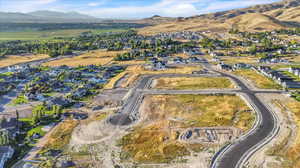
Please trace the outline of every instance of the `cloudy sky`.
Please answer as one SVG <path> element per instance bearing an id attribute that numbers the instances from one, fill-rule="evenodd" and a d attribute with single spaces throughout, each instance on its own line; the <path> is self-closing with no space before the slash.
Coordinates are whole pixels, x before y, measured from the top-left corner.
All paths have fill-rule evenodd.
<path id="1" fill-rule="evenodd" d="M 101 18 L 142 18 L 157 15 L 173 17 L 183 16 L 183 17 L 187 16 L 231 9 L 245 7 L 257 4 L 262 4 L 275 2 L 280 0 L 0 0 L 0 11 L 5 12 L 29 12 L 39 10 L 46 10 L 61 11 L 66 12 L 75 11 Z"/>

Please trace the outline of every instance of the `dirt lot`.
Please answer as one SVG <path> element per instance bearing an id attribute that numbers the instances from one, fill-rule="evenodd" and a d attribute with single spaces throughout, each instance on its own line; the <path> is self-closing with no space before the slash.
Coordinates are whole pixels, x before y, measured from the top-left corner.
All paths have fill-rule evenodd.
<path id="1" fill-rule="evenodd" d="M 28 62 L 37 60 L 44 59 L 49 57 L 48 55 L 38 54 L 37 55 L 29 54 L 25 55 L 25 54 L 23 55 L 15 55 L 7 56 L 4 58 L 0 59 L 0 67 L 10 66 L 16 64 Z"/>
<path id="2" fill-rule="evenodd" d="M 300 124 L 300 102 L 297 101 L 291 98 L 285 98 L 281 96 L 281 98 L 273 99 L 273 104 L 280 108 L 283 113 L 289 114 L 289 112 L 291 112 L 290 116 L 291 120 L 289 124 L 292 125 L 296 125 L 296 128 L 293 128 L 291 133 L 286 136 L 288 137 L 285 138 L 280 142 L 276 144 L 274 148 L 270 151 L 270 154 L 283 158 L 283 161 L 281 166 L 284 168 L 296 168 L 300 167 L 300 159 L 299 161 L 300 155 L 300 128 L 299 130 Z"/>
<path id="3" fill-rule="evenodd" d="M 214 89 L 218 88 L 223 89 L 231 89 L 235 87 L 233 83 L 229 79 L 220 77 L 193 77 L 189 78 L 185 77 L 180 77 L 178 78 L 161 78 L 153 81 L 154 88 L 159 89 L 168 89 L 183 90 L 187 89 L 191 90 L 198 89 Z"/>
<path id="4" fill-rule="evenodd" d="M 135 161 L 141 163 L 164 163 L 177 162 L 179 158 L 191 155 L 192 151 L 196 151 L 200 152 L 212 146 L 221 145 L 221 144 L 210 143 L 205 145 L 201 144 L 190 144 L 179 141 L 180 129 L 184 129 L 194 127 L 215 127 L 219 126 L 230 127 L 232 126 L 243 131 L 250 129 L 254 120 L 254 115 L 244 101 L 237 96 L 231 95 L 221 95 L 217 96 L 211 95 L 170 95 L 164 96 L 160 95 L 146 96 L 140 109 L 141 115 L 141 122 L 137 125 L 133 131 L 123 137 L 120 141 L 123 151 L 131 158 Z"/>

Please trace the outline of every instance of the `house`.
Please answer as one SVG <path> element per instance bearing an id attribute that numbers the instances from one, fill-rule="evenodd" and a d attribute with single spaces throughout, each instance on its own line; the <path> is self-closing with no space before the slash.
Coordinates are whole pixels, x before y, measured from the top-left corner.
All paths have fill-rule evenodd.
<path id="1" fill-rule="evenodd" d="M 155 71 L 160 70 L 164 70 L 166 69 L 166 65 L 167 61 L 161 61 L 161 60 L 159 61 L 158 60 L 151 62 L 151 63 L 144 66 L 145 69 L 149 70 L 153 70 Z"/>
<path id="2" fill-rule="evenodd" d="M 65 98 L 61 97 L 57 97 L 55 98 L 54 98 L 48 101 L 47 102 L 48 107 L 53 107 L 55 105 L 63 107 L 67 107 L 71 105 L 72 105 L 72 101 L 69 100 Z"/>
<path id="3" fill-rule="evenodd" d="M 158 61 L 158 62 L 153 64 L 153 70 L 165 70 L 166 68 L 166 63 L 163 61 Z"/>
<path id="4" fill-rule="evenodd" d="M 282 85 L 284 88 L 293 89 L 300 89 L 300 82 L 292 81 L 284 81 L 283 83 L 282 81 Z"/>
<path id="5" fill-rule="evenodd" d="M 13 156 L 14 150 L 14 149 L 9 146 L 0 146 L 0 168 L 4 168 L 5 163 Z"/>
<path id="6" fill-rule="evenodd" d="M 300 68 L 298 68 L 290 67 L 289 70 L 289 72 L 295 75 L 300 77 Z"/>
<path id="7" fill-rule="evenodd" d="M 83 87 L 85 88 L 79 88 L 72 92 L 71 95 L 72 99 L 79 99 L 90 94 L 89 89 L 88 91 L 87 87 Z"/>
<path id="8" fill-rule="evenodd" d="M 183 57 L 182 59 L 181 57 L 177 57 L 173 59 L 173 63 L 178 64 L 184 63 Z"/>
<path id="9" fill-rule="evenodd" d="M 218 68 L 222 70 L 226 70 L 229 71 L 233 69 L 232 66 L 222 63 L 219 63 L 217 66 Z"/>
<path id="10" fill-rule="evenodd" d="M 259 63 L 273 64 L 274 63 L 287 63 L 290 61 L 283 59 L 275 57 L 277 58 L 275 58 L 271 56 L 263 58 L 261 58 L 259 59 Z"/>
<path id="11" fill-rule="evenodd" d="M 200 61 L 200 59 L 196 57 L 189 57 L 187 61 L 190 63 L 199 63 Z"/>
<path id="12" fill-rule="evenodd" d="M 243 63 L 236 63 L 238 64 L 234 64 L 233 67 L 235 69 L 250 69 L 251 67 L 251 65 Z"/>

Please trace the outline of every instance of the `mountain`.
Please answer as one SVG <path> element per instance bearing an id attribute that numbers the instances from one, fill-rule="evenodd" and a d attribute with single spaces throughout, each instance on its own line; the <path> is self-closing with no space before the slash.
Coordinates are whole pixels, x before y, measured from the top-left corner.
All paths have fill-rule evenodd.
<path id="1" fill-rule="evenodd" d="M 249 31 L 254 30 L 260 31 L 261 30 L 268 30 L 281 29 L 286 27 L 286 25 L 278 20 L 270 16 L 264 14 L 256 13 L 248 13 L 243 15 L 242 15 L 229 19 L 226 23 L 228 24 L 233 26 L 231 27 L 241 30 L 245 30 Z"/>
<path id="2" fill-rule="evenodd" d="M 94 17 L 82 14 L 75 12 L 71 12 L 65 13 L 61 12 L 47 11 L 34 11 L 36 12 L 31 12 L 26 14 L 36 17 L 47 19 L 62 19 L 60 18 L 67 19 L 71 19 L 69 20 L 76 19 L 97 19 Z"/>
<path id="3" fill-rule="evenodd" d="M 178 18 L 174 20 L 169 20 L 165 22 L 162 22 L 156 25 L 147 27 L 140 29 L 140 34 L 155 34 L 161 32 L 184 31 L 206 31 L 219 33 L 222 32 L 226 32 L 233 28 L 237 28 L 243 31 L 268 31 L 285 28 L 300 27 L 300 0 L 284 0 L 279 2 L 268 4 L 252 6 L 252 7 L 231 10 L 220 12 L 198 15 L 190 17 L 182 18 Z"/>
<path id="4" fill-rule="evenodd" d="M 50 11 L 34 11 L 36 12 L 24 13 L 12 13 L 0 12 L 0 23 L 51 23 L 62 23 L 81 22 L 85 23 L 88 22 L 100 22 L 103 20 L 101 19 L 86 15 L 75 12 L 67 12 L 69 13 Z"/>
<path id="5" fill-rule="evenodd" d="M 273 17 L 277 18 L 279 20 L 293 22 L 300 22 L 300 6 L 297 6 L 299 7 L 295 7 L 286 9 L 278 9 L 270 11 L 265 13 L 266 14 Z"/>

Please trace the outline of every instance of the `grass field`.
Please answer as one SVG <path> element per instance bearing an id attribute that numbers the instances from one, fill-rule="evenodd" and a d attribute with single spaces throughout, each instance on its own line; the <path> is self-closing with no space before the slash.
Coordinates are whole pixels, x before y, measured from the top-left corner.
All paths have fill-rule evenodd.
<path id="1" fill-rule="evenodd" d="M 108 51 L 100 50 L 96 50 L 71 58 L 60 59 L 42 64 L 45 66 L 49 66 L 53 67 L 65 65 L 69 66 L 74 67 L 82 65 L 82 66 L 93 65 L 104 65 L 110 63 L 114 58 L 117 54 L 125 52 L 126 51 Z"/>
<path id="2" fill-rule="evenodd" d="M 234 71 L 234 74 L 241 76 L 251 81 L 255 84 L 255 86 L 261 89 L 282 89 L 282 87 L 278 84 L 273 81 L 273 80 L 266 77 L 258 73 L 253 70 L 236 70 L 238 71 Z"/>
<path id="3" fill-rule="evenodd" d="M 28 62 L 37 60 L 44 59 L 49 57 L 48 55 L 40 54 L 36 55 L 30 54 L 26 55 L 16 55 L 6 56 L 5 58 L 1 58 L 0 61 L 0 67 L 10 66 L 16 64 Z"/>
<path id="4" fill-rule="evenodd" d="M 198 66 L 188 66 L 190 67 L 185 66 L 183 67 L 169 68 L 165 70 L 161 71 L 154 71 L 146 70 L 140 65 L 131 65 L 133 66 L 128 66 L 128 67 L 124 72 L 119 74 L 110 80 L 110 82 L 105 85 L 105 89 L 112 89 L 117 81 L 126 75 L 129 74 L 129 76 L 125 82 L 124 87 L 127 87 L 133 82 L 141 75 L 148 74 L 169 74 L 173 73 L 182 74 L 190 74 L 194 71 L 198 71 L 201 70 L 202 67 Z"/>
<path id="5" fill-rule="evenodd" d="M 184 77 L 179 77 L 177 78 L 161 78 L 154 81 L 155 84 L 156 82 L 155 88 L 160 89 L 169 89 L 182 90 L 189 89 L 187 90 L 206 89 L 210 89 L 219 88 L 223 89 L 227 88 L 228 89 L 233 88 L 235 87 L 233 83 L 227 78 L 219 77 L 190 77 L 192 78 Z"/>
<path id="6" fill-rule="evenodd" d="M 168 163 L 181 156 L 189 155 L 192 147 L 190 145 L 177 141 L 179 134 L 176 129 L 181 128 L 200 127 L 233 126 L 239 128 L 245 131 L 251 128 L 255 118 L 254 115 L 244 101 L 237 96 L 233 95 L 221 95 L 217 96 L 213 95 L 154 95 L 152 96 L 146 96 L 141 108 L 141 112 L 144 119 L 134 130 L 122 138 L 119 142 L 128 160 L 129 156 L 139 163 Z"/>
<path id="7" fill-rule="evenodd" d="M 62 30 L 42 31 L 34 31 L 14 32 L 0 32 L 0 41 L 13 40 L 47 40 L 55 38 L 57 38 L 72 37 L 80 35 L 83 31 L 84 32 L 90 31 L 94 33 L 113 32 L 118 32 L 125 31 L 125 29 L 110 29 L 104 30 L 98 29 L 100 30 L 82 29 L 72 29 L 68 30 Z"/>

